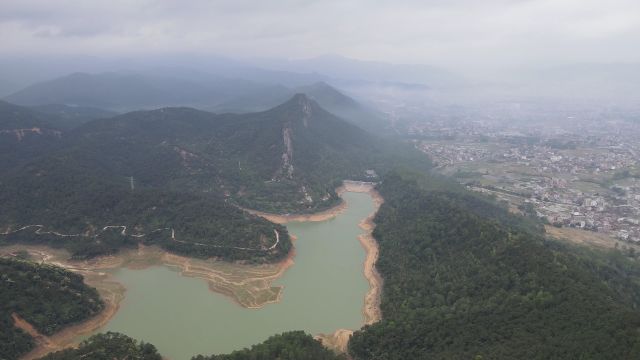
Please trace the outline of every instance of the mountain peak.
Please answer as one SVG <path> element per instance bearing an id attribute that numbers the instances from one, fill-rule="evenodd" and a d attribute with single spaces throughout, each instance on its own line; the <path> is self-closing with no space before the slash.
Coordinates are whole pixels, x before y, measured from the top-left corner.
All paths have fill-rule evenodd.
<path id="1" fill-rule="evenodd" d="M 312 99 L 304 93 L 296 93 L 293 97 L 283 104 L 280 105 L 290 110 L 298 110 L 310 115 L 311 110 L 315 108 L 319 108 L 319 105 Z"/>
<path id="2" fill-rule="evenodd" d="M 312 114 L 316 108 L 319 108 L 319 105 L 305 94 L 303 93 L 296 93 L 290 101 L 288 102 L 292 107 L 295 111 L 299 111 L 302 115 L 302 120 L 305 127 L 307 127 L 308 123 L 312 116 Z"/>
<path id="3" fill-rule="evenodd" d="M 311 100 L 306 94 L 302 93 L 296 93 L 291 99 L 290 101 L 300 104 L 310 104 L 311 102 Z"/>
<path id="4" fill-rule="evenodd" d="M 359 106 L 356 101 L 342 93 L 332 86 L 325 82 L 320 81 L 313 84 L 295 89 L 299 92 L 305 93 L 312 99 L 324 104 L 330 108 L 333 107 L 355 107 Z"/>
<path id="5" fill-rule="evenodd" d="M 324 81 L 318 81 L 314 83 L 309 87 L 326 88 L 330 88 L 335 90 L 334 88 Z"/>

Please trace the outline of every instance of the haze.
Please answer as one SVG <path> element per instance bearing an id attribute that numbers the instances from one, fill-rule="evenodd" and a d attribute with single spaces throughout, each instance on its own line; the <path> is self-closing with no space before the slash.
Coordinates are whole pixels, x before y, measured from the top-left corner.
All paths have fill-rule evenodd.
<path id="1" fill-rule="evenodd" d="M 304 58 L 333 53 L 355 58 L 404 63 L 425 63 L 442 66 L 549 64 L 581 62 L 626 62 L 639 60 L 640 50 L 628 42 L 640 37 L 640 3 L 630 0 L 601 1 L 595 0 L 532 0 L 383 1 L 348 0 L 344 1 L 192 1 L 188 2 L 147 0 L 123 1 L 84 1 L 8 0 L 1 5 L 2 54 L 23 53 L 57 55 L 63 54 L 126 55 L 154 52 L 193 51 L 247 57 Z"/>
<path id="2" fill-rule="evenodd" d="M 0 0 L 0 360 L 57 359 L 221 360 L 524 359 L 640 359 L 640 13 L 640 0 Z"/>
<path id="3" fill-rule="evenodd" d="M 640 48 L 634 45 L 640 34 L 640 3 L 632 0 L 601 1 L 597 0 L 543 0 L 367 1 L 361 0 L 327 1 L 176 1 L 139 0 L 132 1 L 8 0 L 0 3 L 0 56 L 0 95 L 8 95 L 30 84 L 76 72 L 100 72 L 175 67 L 224 74 L 227 70 L 247 67 L 323 75 L 335 85 L 349 88 L 338 80 L 416 84 L 449 90 L 437 93 L 436 99 L 454 103 L 487 98 L 505 100 L 515 97 L 548 97 L 588 100 L 595 98 L 614 104 L 634 104 L 638 98 L 631 94 L 640 82 Z M 341 57 L 386 64 L 350 62 Z M 389 64 L 413 64 L 417 66 L 386 66 Z"/>

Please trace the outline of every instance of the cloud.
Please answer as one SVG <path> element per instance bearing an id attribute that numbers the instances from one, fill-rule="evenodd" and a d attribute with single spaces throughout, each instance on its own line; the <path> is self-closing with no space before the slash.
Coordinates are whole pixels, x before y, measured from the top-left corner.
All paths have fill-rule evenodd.
<path id="1" fill-rule="evenodd" d="M 67 0 L 3 0 L 0 4 L 0 54 L 21 53 L 107 55 L 123 55 L 159 52 L 202 52 L 248 57 L 310 57 L 328 53 L 338 53 L 352 57 L 406 63 L 427 63 L 448 66 L 481 66 L 509 64 L 640 61 L 640 47 L 633 46 L 632 40 L 640 38 L 640 3 L 635 0 L 472 0 L 391 0 L 383 1 L 361 0 L 281 0 L 273 1 L 251 0 L 121 0 L 99 1 Z"/>

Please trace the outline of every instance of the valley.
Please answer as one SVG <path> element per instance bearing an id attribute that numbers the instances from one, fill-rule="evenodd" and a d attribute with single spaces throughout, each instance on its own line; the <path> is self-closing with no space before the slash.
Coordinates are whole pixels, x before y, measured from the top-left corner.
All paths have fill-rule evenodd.
<path id="1" fill-rule="evenodd" d="M 640 266 L 638 252 L 638 112 L 617 103 L 586 103 L 528 99 L 513 85 L 500 85 L 510 96 L 491 100 L 490 87 L 428 66 L 392 64 L 328 56 L 313 60 L 260 60 L 267 68 L 255 67 L 256 60 L 190 59 L 185 67 L 127 61 L 35 75 L 19 89 L 0 83 L 0 253 L 0 360 L 276 360 L 530 359 L 640 359 Z"/>
<path id="2" fill-rule="evenodd" d="M 12 148 L 16 153 L 6 165 L 9 169 L 0 182 L 0 198 L 4 210 L 0 215 L 0 242 L 47 244 L 67 248 L 75 259 L 116 253 L 122 249 L 135 249 L 140 241 L 184 256 L 265 263 L 282 260 L 292 245 L 285 228 L 242 210 L 247 208 L 272 213 L 314 213 L 331 208 L 340 202 L 335 190 L 343 179 L 370 180 L 394 167 L 413 162 L 426 169 L 430 162 L 408 146 L 379 138 L 329 113 L 303 94 L 298 94 L 285 103 L 263 112 L 219 115 L 188 108 L 166 108 L 149 111 L 137 111 L 106 119 L 96 119 L 65 133 L 43 153 L 41 147 L 22 141 Z M 36 121 L 40 116 L 29 109 L 7 105 L 7 110 L 19 115 L 15 121 Z M 40 224 L 39 229 L 28 229 L 31 224 Z M 78 235 L 62 237 L 55 234 Z M 6 123 L 8 129 L 16 124 Z"/>
<path id="3" fill-rule="evenodd" d="M 127 250 L 115 255 L 80 261 L 69 260 L 69 254 L 62 250 L 20 245 L 2 248 L 0 256 L 27 250 L 33 259 L 60 266 L 82 274 L 90 286 L 96 287 L 109 306 L 99 317 L 50 337 L 24 358 L 36 358 L 48 352 L 66 347 L 95 331 L 119 331 L 165 345 L 159 347 L 162 353 L 174 359 L 185 359 L 194 354 L 193 349 L 201 349 L 201 353 L 224 352 L 257 342 L 263 336 L 289 328 L 301 328 L 287 320 L 290 316 L 304 321 L 305 330 L 315 334 L 328 333 L 319 337 L 324 343 L 342 351 L 346 351 L 345 332 L 350 333 L 359 327 L 379 320 L 379 299 L 382 283 L 373 266 L 377 255 L 377 247 L 371 235 L 372 228 L 371 219 L 382 200 L 368 183 L 346 182 L 337 192 L 346 200 L 329 215 L 314 219 L 289 217 L 287 224 L 291 232 L 297 237 L 295 250 L 285 260 L 274 264 L 250 265 L 187 258 L 168 253 L 159 248 L 142 246 L 136 250 Z M 247 330 L 248 322 L 254 322 L 258 315 L 262 326 L 242 336 L 229 330 L 229 325 Z M 173 342 L 167 336 L 178 327 L 190 335 Z M 171 325 L 150 321 L 150 313 L 161 314 L 156 321 L 171 321 Z M 176 319 L 172 309 L 190 308 Z M 230 322 L 208 321 L 209 317 L 221 319 L 231 316 Z M 233 338 L 219 338 L 222 330 Z M 156 299 L 152 306 L 144 299 Z M 328 287 L 342 291 L 327 292 Z M 215 324 L 224 325 L 218 331 Z"/>

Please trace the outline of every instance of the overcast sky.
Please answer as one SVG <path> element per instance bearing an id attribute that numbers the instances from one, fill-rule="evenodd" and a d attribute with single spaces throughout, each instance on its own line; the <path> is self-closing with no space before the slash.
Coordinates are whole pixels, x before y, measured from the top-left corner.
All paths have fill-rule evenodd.
<path id="1" fill-rule="evenodd" d="M 114 0 L 104 1 L 82 0 L 0 0 L 0 55 L 33 53 L 59 55 L 110 55 L 123 56 L 169 52 L 202 52 L 238 57 L 306 58 L 326 54 L 339 54 L 353 58 L 401 63 L 418 63 L 445 66 L 559 64 L 579 62 L 640 62 L 640 0 L 318 0 Z"/>

